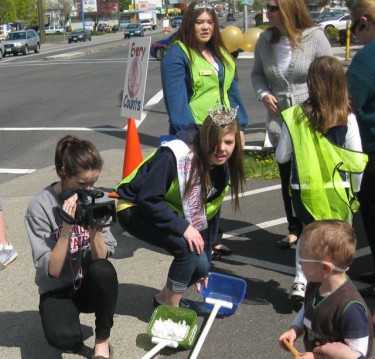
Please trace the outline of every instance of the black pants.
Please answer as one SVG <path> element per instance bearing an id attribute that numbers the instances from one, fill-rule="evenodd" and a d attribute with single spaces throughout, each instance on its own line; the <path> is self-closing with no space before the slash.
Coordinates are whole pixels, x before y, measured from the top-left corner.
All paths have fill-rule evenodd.
<path id="1" fill-rule="evenodd" d="M 79 317 L 80 313 L 95 313 L 95 334 L 97 339 L 107 339 L 110 335 L 118 293 L 118 286 L 117 273 L 111 262 L 105 259 L 99 259 L 90 263 L 87 272 L 82 280 L 81 287 L 76 291 L 71 288 L 48 292 L 41 295 L 39 307 L 44 333 L 49 344 L 63 351 L 78 352 L 81 348 L 83 344 L 81 327 Z"/>
<path id="2" fill-rule="evenodd" d="M 302 230 L 303 225 L 299 219 L 293 215 L 292 204 L 292 200 L 290 194 L 290 186 L 291 168 L 292 162 L 291 161 L 282 164 L 278 163 L 279 170 L 281 182 L 282 197 L 283 199 L 284 207 L 288 223 L 288 230 L 290 234 L 294 234 L 298 237 Z"/>

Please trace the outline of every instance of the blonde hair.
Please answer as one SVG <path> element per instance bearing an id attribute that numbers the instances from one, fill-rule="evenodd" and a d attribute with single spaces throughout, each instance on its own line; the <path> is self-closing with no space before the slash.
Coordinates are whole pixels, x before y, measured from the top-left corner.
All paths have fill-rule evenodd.
<path id="1" fill-rule="evenodd" d="M 363 16 L 367 16 L 370 20 L 374 22 L 375 20 L 375 4 L 374 0 L 354 0 L 351 6 L 350 7 L 350 13 L 352 18 L 354 19 L 358 19 Z"/>
<path id="2" fill-rule="evenodd" d="M 296 47 L 296 43 L 301 40 L 300 39 L 303 30 L 317 26 L 310 16 L 308 8 L 304 0 L 278 0 L 278 5 L 281 16 L 283 20 L 284 26 L 292 48 Z M 280 31 L 275 27 L 271 27 L 272 34 L 271 39 L 271 43 L 277 43 L 280 39 Z"/>
<path id="3" fill-rule="evenodd" d="M 306 240 L 308 254 L 319 260 L 323 260 L 329 257 L 335 265 L 341 268 L 347 268 L 351 263 L 353 261 L 356 249 L 356 239 L 354 231 L 351 225 L 343 221 L 337 220 L 321 220 L 308 224 L 303 230 L 300 238 Z"/>

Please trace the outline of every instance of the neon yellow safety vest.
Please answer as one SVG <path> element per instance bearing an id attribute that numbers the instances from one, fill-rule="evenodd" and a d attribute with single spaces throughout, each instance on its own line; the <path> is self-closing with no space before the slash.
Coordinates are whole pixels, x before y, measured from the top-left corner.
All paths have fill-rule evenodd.
<path id="1" fill-rule="evenodd" d="M 328 219 L 339 219 L 351 223 L 352 219 L 352 214 L 358 210 L 359 204 L 350 188 L 345 187 L 339 171 L 347 172 L 350 174 L 358 174 L 364 171 L 368 158 L 366 154 L 346 149 L 330 142 L 324 135 L 310 127 L 307 117 L 303 117 L 303 108 L 299 105 L 295 105 L 283 111 L 282 115 L 287 126 L 293 143 L 295 159 L 301 193 L 301 198 L 305 207 L 315 220 Z M 303 118 L 300 122 L 295 120 Z"/>
<path id="2" fill-rule="evenodd" d="M 178 212 L 183 218 L 184 216 L 183 208 L 180 191 L 178 176 L 176 176 L 166 194 L 163 200 L 172 210 Z M 218 211 L 229 188 L 229 183 L 220 195 L 211 202 L 209 202 L 205 205 L 206 215 L 208 220 L 212 219 Z M 133 172 L 119 183 L 115 189 L 116 193 L 119 187 L 124 184 L 129 183 L 136 175 L 140 167 L 147 161 L 148 161 L 155 155 L 156 151 L 155 151 L 147 157 Z M 117 212 L 128 208 L 137 204 L 121 199 L 117 200 Z"/>
<path id="3" fill-rule="evenodd" d="M 208 109 L 211 109 L 218 101 L 226 106 L 230 106 L 230 102 L 228 96 L 228 92 L 235 75 L 235 63 L 229 53 L 223 49 L 220 50 L 224 57 L 231 66 L 224 67 L 224 76 L 223 89 L 220 88 L 219 77 L 218 73 L 214 67 L 194 50 L 190 52 L 192 59 L 190 60 L 188 49 L 181 41 L 175 41 L 181 48 L 189 60 L 192 83 L 192 87 L 193 93 L 189 103 L 196 124 L 202 125 L 208 114 Z"/>

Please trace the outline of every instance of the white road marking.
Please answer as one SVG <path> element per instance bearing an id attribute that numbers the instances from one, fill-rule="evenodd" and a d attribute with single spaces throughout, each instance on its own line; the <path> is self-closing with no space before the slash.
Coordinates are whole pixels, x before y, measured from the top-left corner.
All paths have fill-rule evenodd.
<path id="1" fill-rule="evenodd" d="M 4 168 L 0 168 L 0 173 L 7 174 L 27 174 L 32 173 L 36 171 L 36 169 L 16 169 Z"/>
<path id="2" fill-rule="evenodd" d="M 246 233 L 249 233 L 254 232 L 258 230 L 272 227 L 286 223 L 287 223 L 287 220 L 285 216 L 281 218 L 264 222 L 245 227 L 239 228 L 235 230 L 230 231 L 223 234 L 223 238 L 227 238 L 226 239 L 230 238 L 234 236 L 240 236 Z M 249 240 L 249 238 L 245 237 L 241 237 L 236 239 Z"/>

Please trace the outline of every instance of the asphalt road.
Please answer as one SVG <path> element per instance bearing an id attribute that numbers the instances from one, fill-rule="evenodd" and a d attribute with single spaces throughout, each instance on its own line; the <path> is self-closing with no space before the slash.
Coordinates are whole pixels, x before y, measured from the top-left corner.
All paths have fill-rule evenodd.
<path id="1" fill-rule="evenodd" d="M 81 355 L 63 354 L 48 346 L 44 339 L 37 310 L 38 302 L 37 290 L 33 282 L 34 272 L 32 267 L 30 248 L 23 226 L 23 216 L 27 205 L 38 190 L 56 179 L 53 167 L 53 154 L 56 142 L 65 133 L 72 133 L 90 140 L 96 144 L 105 159 L 105 166 L 97 186 L 110 191 L 120 178 L 122 171 L 126 119 L 120 117 L 119 95 L 123 86 L 129 42 L 121 39 L 121 34 L 115 34 L 110 44 L 102 38 L 91 43 L 47 45 L 39 55 L 4 59 L 0 64 L 1 77 L 0 96 L 0 150 L 2 154 L 0 162 L 0 197 L 6 209 L 8 235 L 20 255 L 16 262 L 0 273 L 2 288 L 0 294 L 0 358 L 67 358 L 90 357 L 90 348 L 93 344 L 93 316 L 81 315 L 86 348 Z M 245 299 L 234 315 L 223 319 L 216 319 L 202 348 L 200 358 L 261 358 L 291 358 L 290 354 L 282 351 L 277 344 L 278 335 L 288 328 L 300 304 L 289 301 L 287 293 L 293 279 L 295 249 L 280 250 L 275 243 L 287 233 L 278 181 L 249 180 L 242 202 L 241 212 L 233 213 L 228 199 L 223 205 L 221 224 L 225 234 L 223 242 L 235 250 L 233 255 L 213 263 L 213 271 L 241 277 L 246 280 L 248 287 Z M 116 254 L 112 260 L 118 272 L 120 284 L 119 297 L 112 337 L 116 358 L 140 358 L 153 346 L 146 334 L 147 324 L 152 313 L 151 298 L 164 283 L 170 259 L 166 254 L 123 234 L 118 225 L 114 225 L 113 230 L 118 242 Z M 166 112 L 162 101 L 150 104 L 161 89 L 159 62 L 150 59 L 145 97 L 147 117 L 138 129 L 144 154 L 157 146 L 159 134 L 166 133 L 168 128 Z M 259 144 L 264 136 L 264 112 L 251 90 L 250 75 L 252 59 L 238 59 L 240 86 L 251 120 L 247 135 L 248 144 Z M 353 280 L 362 271 L 372 269 L 359 217 L 355 224 L 359 240 L 357 257 L 349 272 Z M 164 349 L 159 357 L 189 358 L 189 351 Z M 81 56 L 68 59 L 44 59 L 48 57 L 68 52 L 85 52 Z M 5 173 L 4 169 L 21 169 L 36 170 L 28 174 Z M 193 288 L 186 295 L 193 299 L 199 299 Z M 159 31 L 152 33 L 153 39 L 164 35 Z M 374 302 L 369 300 L 370 309 L 374 310 Z M 202 317 L 197 322 L 202 329 Z"/>

